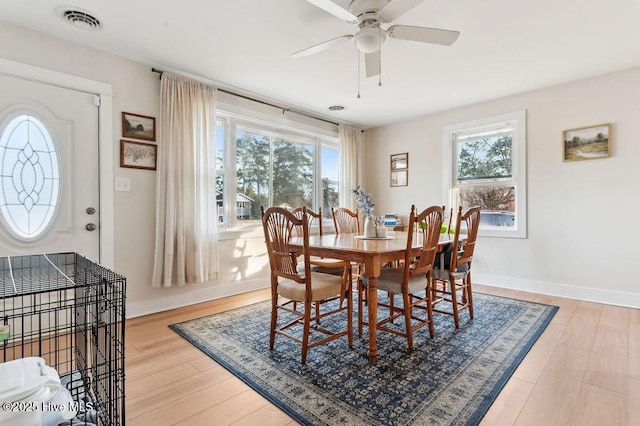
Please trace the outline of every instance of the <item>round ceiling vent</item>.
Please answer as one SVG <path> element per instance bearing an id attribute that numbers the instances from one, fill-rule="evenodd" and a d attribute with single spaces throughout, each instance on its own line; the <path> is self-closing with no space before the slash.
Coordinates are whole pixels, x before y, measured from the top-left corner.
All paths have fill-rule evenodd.
<path id="1" fill-rule="evenodd" d="M 331 105 L 333 106 L 329 106 L 328 109 L 333 112 L 337 112 L 342 111 L 346 109 L 346 107 L 342 105 Z"/>
<path id="2" fill-rule="evenodd" d="M 75 27 L 87 30 L 98 30 L 101 25 L 99 20 L 93 16 L 88 13 L 78 10 L 66 10 L 62 12 L 62 17 L 68 22 Z"/>

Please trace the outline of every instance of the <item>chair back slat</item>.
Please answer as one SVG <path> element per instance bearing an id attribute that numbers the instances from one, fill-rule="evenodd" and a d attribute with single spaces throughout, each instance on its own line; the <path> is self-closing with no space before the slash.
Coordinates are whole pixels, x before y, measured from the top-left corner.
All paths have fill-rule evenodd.
<path id="1" fill-rule="evenodd" d="M 310 209 L 306 207 L 306 213 L 310 236 L 311 234 L 311 229 L 315 223 L 317 224 L 318 230 L 318 235 L 321 236 L 323 235 L 322 220 L 322 210 L 320 206 L 317 213 Z M 304 207 L 299 207 L 292 210 L 291 211 L 298 219 L 302 219 Z M 297 237 L 302 237 L 302 227 L 296 227 L 295 232 Z"/>
<path id="2" fill-rule="evenodd" d="M 354 212 L 346 208 L 338 208 L 336 209 L 332 208 L 332 215 L 334 223 L 335 229 L 336 234 L 351 233 L 360 233 L 360 227 L 358 215 L 357 211 Z"/>
<path id="3" fill-rule="evenodd" d="M 431 206 L 420 213 L 416 214 L 414 205 L 412 205 L 409 221 L 408 235 L 407 240 L 407 248 L 405 253 L 404 270 L 405 282 L 407 282 L 409 276 L 423 275 L 431 271 L 434 263 L 439 241 L 440 231 L 442 226 L 444 209 L 439 206 Z M 417 259 L 417 263 L 412 263 L 413 256 L 411 252 L 413 245 L 413 237 L 422 239 L 422 244 L 421 251 Z"/>
<path id="4" fill-rule="evenodd" d="M 461 206 L 458 210 L 453 247 L 459 247 L 459 249 L 452 252 L 451 265 L 451 270 L 454 271 L 459 266 L 465 264 L 470 268 L 474 252 L 477 235 L 479 226 L 481 207 L 477 206 L 469 209 L 463 212 Z M 467 232 L 465 240 L 459 246 L 460 238 L 460 230 L 462 222 L 465 222 Z"/>
<path id="5" fill-rule="evenodd" d="M 301 218 L 297 218 L 294 214 L 286 209 L 278 207 L 270 207 L 266 211 L 261 207 L 264 234 L 272 272 L 276 276 L 280 276 L 294 280 L 301 283 L 305 282 L 304 277 L 309 276 L 309 271 L 299 271 L 305 274 L 301 276 L 297 270 L 297 266 L 296 255 L 290 247 L 290 238 L 297 237 L 298 230 L 302 230 L 302 236 L 306 247 L 305 254 L 305 269 L 308 269 L 308 233 L 307 216 L 303 213 Z"/>
<path id="6" fill-rule="evenodd" d="M 422 238 L 422 249 L 417 263 L 412 271 L 412 274 L 424 273 L 432 268 L 435 258 L 439 241 L 440 233 L 444 216 L 444 211 L 443 207 L 436 206 L 432 206 L 415 216 L 414 221 L 418 229 L 418 233 Z"/>

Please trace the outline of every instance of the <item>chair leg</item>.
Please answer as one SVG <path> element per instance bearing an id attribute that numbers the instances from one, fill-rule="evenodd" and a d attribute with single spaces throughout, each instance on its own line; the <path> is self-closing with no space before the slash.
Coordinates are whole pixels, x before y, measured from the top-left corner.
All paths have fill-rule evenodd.
<path id="1" fill-rule="evenodd" d="M 458 304 L 456 286 L 455 278 L 451 277 L 449 282 L 450 284 L 451 292 L 452 308 L 454 320 L 455 328 L 458 329 L 459 327 L 459 321 Z"/>
<path id="2" fill-rule="evenodd" d="M 472 287 L 471 280 L 470 276 L 471 276 L 470 272 L 468 272 L 466 277 L 465 278 L 466 282 L 466 286 L 465 286 L 467 293 L 468 302 L 470 319 L 473 319 L 473 304 Z"/>
<path id="3" fill-rule="evenodd" d="M 432 280 L 430 276 L 428 278 L 428 283 L 426 291 L 427 301 L 427 315 L 429 323 L 430 338 L 433 339 L 435 335 L 433 316 L 433 295 L 430 290 L 432 287 Z"/>
<path id="4" fill-rule="evenodd" d="M 277 300 L 278 298 L 276 289 L 275 291 L 275 286 L 272 285 L 272 297 L 271 295 L 272 303 L 271 315 L 270 332 L 270 350 L 274 350 L 275 336 L 275 330 L 277 322 Z"/>
<path id="5" fill-rule="evenodd" d="M 390 309 L 389 307 L 390 318 L 390 322 L 391 324 L 395 323 L 393 322 L 394 302 L 394 296 L 396 296 L 392 293 L 387 292 L 387 296 L 388 294 Z"/>
<path id="6" fill-rule="evenodd" d="M 358 278 L 357 286 L 358 298 L 358 335 L 359 339 L 362 339 L 363 333 L 363 287 L 361 282 Z"/>
<path id="7" fill-rule="evenodd" d="M 405 328 L 407 340 L 408 347 L 408 351 L 411 352 L 413 351 L 413 339 L 411 321 L 411 314 L 412 310 L 411 303 L 411 295 L 407 294 L 403 294 L 403 308 L 405 320 Z"/>
<path id="8" fill-rule="evenodd" d="M 302 349 L 302 357 L 301 364 L 305 366 L 307 357 L 310 329 L 311 304 L 311 302 L 307 300 L 304 304 L 303 330 Z"/>
<path id="9" fill-rule="evenodd" d="M 347 289 L 348 293 L 347 302 L 347 324 L 348 330 L 347 328 L 348 342 L 349 348 L 353 348 L 353 301 L 352 288 L 352 284 L 350 280 L 349 285 Z"/>
<path id="10" fill-rule="evenodd" d="M 350 267 L 345 267 L 343 275 L 343 288 L 342 293 L 340 296 L 340 303 L 339 305 L 341 309 L 343 306 L 343 302 L 346 297 L 352 296 L 351 291 L 352 293 L 352 275 Z"/>

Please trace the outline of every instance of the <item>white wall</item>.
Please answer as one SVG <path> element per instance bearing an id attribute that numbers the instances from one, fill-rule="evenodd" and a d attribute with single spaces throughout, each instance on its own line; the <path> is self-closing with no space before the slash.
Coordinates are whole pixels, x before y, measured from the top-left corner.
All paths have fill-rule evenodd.
<path id="1" fill-rule="evenodd" d="M 219 253 L 220 275 L 215 281 L 200 285 L 190 285 L 174 288 L 151 288 L 155 231 L 155 194 L 156 172 L 119 167 L 119 142 L 121 134 L 121 112 L 125 111 L 159 118 L 159 75 L 151 72 L 151 65 L 145 64 L 52 38 L 35 32 L 0 22 L 0 57 L 111 84 L 113 89 L 113 138 L 112 143 L 114 159 L 114 176 L 131 178 L 131 192 L 114 192 L 115 263 L 114 270 L 127 277 L 127 317 L 136 316 L 200 302 L 269 286 L 269 267 L 261 228 L 251 228 L 220 232 Z M 335 125 L 319 122 L 294 113 L 284 114 L 279 110 L 221 93 L 218 97 L 227 110 L 242 114 L 250 108 L 262 118 L 271 116 L 284 126 L 293 125 L 337 138 L 337 129 Z"/>
<path id="2" fill-rule="evenodd" d="M 442 203 L 442 126 L 449 124 L 521 109 L 528 109 L 529 238 L 524 240 L 485 238 L 479 241 L 478 255 L 474 261 L 475 280 L 479 282 L 640 307 L 640 291 L 632 267 L 639 250 L 633 245 L 640 235 L 632 217 L 633 209 L 639 207 L 637 178 L 633 174 L 640 149 L 633 132 L 640 105 L 637 101 L 640 84 L 640 70 L 635 69 L 450 111 L 368 131 L 366 190 L 374 194 L 378 213 L 397 211 L 407 217 L 411 203 L 423 206 Z M 168 289 L 150 287 L 154 247 L 155 171 L 119 168 L 120 113 L 124 111 L 159 117 L 159 77 L 149 71 L 151 66 L 62 41 L 0 22 L 0 57 L 108 83 L 113 87 L 113 131 L 114 175 L 132 178 L 132 192 L 114 192 L 115 228 L 115 270 L 127 277 L 127 315 L 134 316 L 268 286 L 268 263 L 261 234 L 254 229 L 227 233 L 220 242 L 220 276 L 215 282 Z M 561 162 L 561 130 L 606 122 L 613 123 L 613 158 L 569 163 Z M 409 151 L 410 171 L 408 187 L 389 188 L 389 154 Z"/>
<path id="3" fill-rule="evenodd" d="M 155 192 L 156 172 L 119 167 L 119 142 L 121 134 L 121 111 L 159 117 L 159 76 L 151 72 L 150 66 L 113 55 L 48 37 L 38 33 L 0 22 L 0 57 L 111 84 L 113 88 L 113 140 L 107 142 L 112 143 L 114 156 L 114 176 L 129 177 L 132 182 L 132 192 L 114 192 L 115 263 L 114 270 L 127 277 L 127 316 L 134 316 L 197 302 L 249 290 L 268 286 L 268 261 L 264 252 L 264 239 L 254 233 L 253 238 L 246 239 L 246 232 L 239 231 L 220 243 L 220 259 L 221 271 L 219 279 L 205 285 L 193 285 L 180 288 L 162 289 L 150 287 L 153 262 L 155 215 Z"/>
<path id="4" fill-rule="evenodd" d="M 528 239 L 479 238 L 474 264 L 474 282 L 640 308 L 640 281 L 634 267 L 638 260 L 640 233 L 635 216 L 640 210 L 640 179 L 636 176 L 640 151 L 637 130 L 640 113 L 640 67 L 444 112 L 369 130 L 367 134 L 367 177 L 365 189 L 373 194 L 378 213 L 398 212 L 406 221 L 412 202 L 421 208 L 443 204 L 442 126 L 524 109 L 527 111 Z M 603 123 L 612 123 L 612 158 L 589 161 L 562 162 L 562 130 Z M 389 188 L 389 154 L 409 152 L 409 186 Z"/>

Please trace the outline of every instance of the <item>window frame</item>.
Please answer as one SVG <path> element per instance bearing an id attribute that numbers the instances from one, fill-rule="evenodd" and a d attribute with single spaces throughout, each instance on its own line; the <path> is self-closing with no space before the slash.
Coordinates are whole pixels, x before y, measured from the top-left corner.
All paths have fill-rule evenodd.
<path id="1" fill-rule="evenodd" d="M 236 199 L 237 183 L 236 156 L 236 134 L 239 129 L 246 132 L 256 132 L 270 137 L 281 138 L 296 143 L 313 145 L 313 170 L 314 174 L 313 191 L 313 209 L 317 211 L 317 207 L 322 205 L 321 157 L 323 145 L 335 146 L 339 152 L 339 136 L 332 137 L 322 133 L 298 128 L 223 110 L 217 108 L 216 119 L 222 121 L 224 133 L 223 150 L 224 161 L 223 170 L 224 187 L 223 200 L 224 211 L 223 222 L 218 224 L 220 229 L 231 231 L 242 228 L 259 228 L 259 223 L 246 222 L 238 220 L 236 215 L 237 211 L 236 203 L 230 200 Z M 331 223 L 331 219 L 325 219 L 323 225 Z"/>
<path id="2" fill-rule="evenodd" d="M 488 226 L 484 225 L 479 228 L 478 236 L 517 238 L 527 238 L 527 187 L 526 164 L 526 110 L 522 110 L 444 126 L 443 131 L 443 199 L 448 201 L 448 205 L 452 206 L 455 214 L 459 205 L 455 192 L 459 188 L 478 186 L 515 186 L 515 202 L 516 226 L 510 227 Z M 512 169 L 511 178 L 479 179 L 468 184 L 459 184 L 457 176 L 458 170 L 457 135 L 464 133 L 472 133 L 496 129 L 506 124 L 513 127 L 512 136 Z"/>

